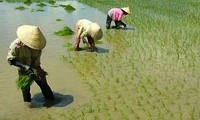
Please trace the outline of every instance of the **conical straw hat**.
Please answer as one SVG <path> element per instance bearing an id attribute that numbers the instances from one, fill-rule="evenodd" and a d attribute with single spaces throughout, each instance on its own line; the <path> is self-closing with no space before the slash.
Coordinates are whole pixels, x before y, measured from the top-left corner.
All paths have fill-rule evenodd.
<path id="1" fill-rule="evenodd" d="M 44 48 L 46 45 L 46 40 L 44 36 L 40 30 L 39 27 L 30 25 L 21 25 L 23 26 L 19 26 L 17 30 L 17 35 L 18 37 L 21 41 L 22 42 L 29 47 L 36 50 L 40 50 Z"/>
<path id="2" fill-rule="evenodd" d="M 100 40 L 102 38 L 103 34 L 102 30 L 98 24 L 96 23 L 91 23 L 89 30 L 90 33 L 92 38 L 96 40 Z"/>
<path id="3" fill-rule="evenodd" d="M 122 10 L 129 14 L 130 14 L 130 10 L 129 7 L 124 7 L 120 9 L 122 9 Z"/>

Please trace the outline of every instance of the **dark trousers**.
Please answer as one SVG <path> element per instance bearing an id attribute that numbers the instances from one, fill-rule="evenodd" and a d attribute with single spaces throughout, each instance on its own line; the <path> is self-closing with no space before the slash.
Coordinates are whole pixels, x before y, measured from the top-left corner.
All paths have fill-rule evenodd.
<path id="1" fill-rule="evenodd" d="M 43 76 L 42 78 L 44 79 L 40 80 L 36 80 L 38 79 L 34 80 L 40 88 L 42 92 L 42 93 L 46 99 L 53 100 L 54 98 L 54 97 L 53 93 L 46 80 L 46 77 Z M 23 98 L 24 102 L 31 102 L 31 98 L 30 87 L 26 89 L 24 89 L 22 90 Z M 19 74 L 20 76 L 20 72 L 19 70 Z"/>
<path id="2" fill-rule="evenodd" d="M 111 21 L 112 23 L 112 18 L 108 15 L 107 14 L 106 24 L 106 28 L 109 29 L 110 29 Z"/>
<path id="3" fill-rule="evenodd" d="M 111 21 L 112 23 L 112 18 L 108 15 L 107 14 L 106 24 L 106 28 L 109 29 L 110 29 Z M 115 22 L 115 26 L 112 28 L 115 28 L 119 29 L 121 25 L 122 25 L 126 26 L 125 22 L 124 24 L 121 20 L 119 21 L 113 21 Z"/>
<path id="4" fill-rule="evenodd" d="M 45 97 L 47 99 L 53 100 L 54 98 L 53 93 L 51 89 L 47 83 L 45 80 L 45 82 L 41 80 L 39 81 L 40 80 L 35 80 L 35 81 L 40 88 L 42 92 L 42 93 Z M 22 90 L 23 96 L 24 103 L 25 102 L 31 102 L 31 97 L 30 88 Z"/>
<path id="5" fill-rule="evenodd" d="M 95 47 L 95 43 L 93 38 L 91 36 L 87 36 L 88 42 L 89 43 L 91 48 L 94 48 Z"/>

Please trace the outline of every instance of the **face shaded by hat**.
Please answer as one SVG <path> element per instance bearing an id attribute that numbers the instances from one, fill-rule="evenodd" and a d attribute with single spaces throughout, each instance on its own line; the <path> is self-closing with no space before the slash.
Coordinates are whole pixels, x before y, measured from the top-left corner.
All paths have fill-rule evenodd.
<path id="1" fill-rule="evenodd" d="M 121 8 L 123 11 L 130 15 L 130 11 L 129 7 L 125 7 Z"/>
<path id="2" fill-rule="evenodd" d="M 21 25 L 23 26 L 19 26 L 17 30 L 17 35 L 18 37 L 21 41 L 23 43 L 27 46 L 31 48 L 36 50 L 40 50 L 44 48 L 46 45 L 46 40 L 44 36 L 40 30 L 39 27 L 30 25 Z"/>

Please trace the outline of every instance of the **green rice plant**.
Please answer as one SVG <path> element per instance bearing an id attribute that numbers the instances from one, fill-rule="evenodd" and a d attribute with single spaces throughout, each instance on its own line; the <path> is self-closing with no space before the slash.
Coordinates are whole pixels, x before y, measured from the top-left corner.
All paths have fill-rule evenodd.
<path id="1" fill-rule="evenodd" d="M 58 19 L 60 18 L 56 19 L 56 21 L 62 21 L 62 19 Z"/>
<path id="2" fill-rule="evenodd" d="M 22 11 L 26 9 L 24 6 L 18 6 L 20 7 L 15 7 L 16 10 L 21 10 Z"/>
<path id="3" fill-rule="evenodd" d="M 129 118 L 122 110 L 121 112 L 121 116 L 123 120 L 129 120 Z"/>
<path id="4" fill-rule="evenodd" d="M 38 3 L 37 6 L 41 7 L 48 6 L 46 4 L 42 3 Z"/>
<path id="5" fill-rule="evenodd" d="M 183 120 L 183 114 L 182 109 L 179 103 L 178 106 L 180 113 L 180 119 Z"/>
<path id="6" fill-rule="evenodd" d="M 98 84 L 99 86 L 101 84 L 98 79 L 94 78 L 95 80 Z"/>
<path id="7" fill-rule="evenodd" d="M 152 114 L 147 110 L 148 115 L 151 117 L 152 117 Z"/>
<path id="8" fill-rule="evenodd" d="M 68 12 L 72 12 L 77 9 L 74 8 L 74 7 L 69 4 L 67 5 L 59 5 L 62 7 Z"/>
<path id="9" fill-rule="evenodd" d="M 38 12 L 44 12 L 46 10 L 40 9 L 38 9 L 34 11 Z"/>
<path id="10" fill-rule="evenodd" d="M 53 5 L 54 4 L 56 3 L 56 0 L 48 0 L 48 3 Z"/>
<path id="11" fill-rule="evenodd" d="M 17 88 L 20 89 L 25 89 L 30 87 L 33 82 L 33 78 L 32 80 L 31 77 L 27 75 L 20 75 L 18 79 L 16 80 Z"/>
<path id="12" fill-rule="evenodd" d="M 64 36 L 73 35 L 74 33 L 75 32 L 71 30 L 68 26 L 64 26 L 64 28 L 63 29 L 53 33 L 59 36 Z"/>
<path id="13" fill-rule="evenodd" d="M 74 49 L 73 44 L 68 42 L 67 42 L 62 46 L 66 47 L 67 51 L 73 51 Z"/>
<path id="14" fill-rule="evenodd" d="M 24 4 L 29 5 L 33 4 L 32 3 L 32 1 L 30 0 L 26 0 L 24 3 Z"/>
<path id="15" fill-rule="evenodd" d="M 194 105 L 193 108 L 190 114 L 192 120 L 195 120 L 195 110 L 196 112 L 195 107 Z"/>
<path id="16" fill-rule="evenodd" d="M 113 106 L 115 111 L 118 111 L 118 109 L 116 105 L 117 105 L 116 102 L 117 101 L 114 101 Z"/>
<path id="17" fill-rule="evenodd" d="M 99 40 L 95 40 L 95 42 L 94 40 L 95 44 L 103 44 L 103 42 Z"/>

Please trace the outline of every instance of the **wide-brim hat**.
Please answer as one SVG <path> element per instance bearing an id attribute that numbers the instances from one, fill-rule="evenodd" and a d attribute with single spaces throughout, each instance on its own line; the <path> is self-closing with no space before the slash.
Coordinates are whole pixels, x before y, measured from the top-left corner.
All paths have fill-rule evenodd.
<path id="1" fill-rule="evenodd" d="M 130 10 L 129 7 L 124 7 L 120 9 L 122 9 L 122 10 L 129 14 L 130 14 Z"/>
<path id="2" fill-rule="evenodd" d="M 102 30 L 98 24 L 96 23 L 91 23 L 91 25 L 89 27 L 89 32 L 92 38 L 96 40 L 100 40 L 102 38 L 103 34 Z"/>
<path id="3" fill-rule="evenodd" d="M 18 37 L 21 41 L 23 43 L 27 46 L 31 48 L 36 50 L 40 50 L 44 48 L 46 45 L 46 40 L 44 36 L 40 30 L 39 27 L 31 25 L 21 25 L 23 26 L 19 26 L 17 30 L 17 35 Z"/>

